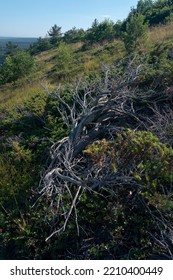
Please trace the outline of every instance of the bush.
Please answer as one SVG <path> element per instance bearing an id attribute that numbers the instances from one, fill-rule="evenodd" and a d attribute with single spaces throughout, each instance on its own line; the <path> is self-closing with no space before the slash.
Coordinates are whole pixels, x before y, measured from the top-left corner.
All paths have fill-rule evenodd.
<path id="1" fill-rule="evenodd" d="M 33 69 L 34 63 L 33 59 L 28 52 L 22 51 L 20 51 L 12 55 L 7 56 L 1 68 L 1 78 L 0 83 L 3 84 L 10 82 L 13 82 L 19 79 L 20 78 L 24 77 L 29 74 L 30 74 Z"/>
<path id="2" fill-rule="evenodd" d="M 122 38 L 124 42 L 125 46 L 126 49 L 128 53 L 132 52 L 140 45 L 140 41 L 144 38 L 146 34 L 146 30 L 148 26 L 145 22 L 144 24 L 144 16 L 141 14 L 132 14 L 126 24 L 126 32 L 123 33 Z"/>
<path id="3" fill-rule="evenodd" d="M 85 38 L 86 41 L 86 45 L 91 45 L 97 43 L 102 43 L 105 41 L 112 41 L 115 36 L 114 24 L 111 20 L 107 19 L 99 23 L 98 22 L 96 19 L 95 20 L 92 25 L 90 29 L 87 30 Z"/>
<path id="4" fill-rule="evenodd" d="M 167 207 L 173 207 L 173 202 L 169 200 L 169 195 L 171 188 L 173 177 L 173 152 L 172 148 L 167 148 L 165 144 L 160 143 L 157 137 L 148 132 L 133 132 L 132 130 L 128 130 L 118 135 L 115 141 L 108 141 L 104 139 L 95 143 L 88 147 L 85 151 L 92 159 L 94 164 L 101 168 L 103 166 L 112 169 L 119 176 L 127 176 L 130 183 L 130 178 L 139 183 L 138 193 L 148 199 L 148 202 L 161 209 Z"/>
<path id="5" fill-rule="evenodd" d="M 114 173 L 114 186 L 110 186 L 108 180 L 104 187 L 104 193 L 102 190 L 102 196 L 107 197 L 108 204 L 105 212 L 105 218 L 108 210 L 108 205 L 113 210 L 108 214 L 109 220 L 109 225 L 103 227 L 107 237 L 102 243 L 100 238 L 98 243 L 91 247 L 90 252 L 92 257 L 104 259 L 108 254 L 111 258 L 128 259 L 143 259 L 156 257 L 157 258 L 172 258 L 172 254 L 173 248 L 171 244 L 172 222 L 172 211 L 173 207 L 172 192 L 173 168 L 173 148 L 167 148 L 165 144 L 160 143 L 157 137 L 148 132 L 143 131 L 135 132 L 129 129 L 121 133 L 117 134 L 116 139 L 111 141 L 104 139 L 98 141 L 89 146 L 84 152 L 92 161 L 93 166 L 92 170 L 93 174 L 100 174 L 104 171 L 107 176 Z"/>
<path id="6" fill-rule="evenodd" d="M 51 47 L 50 40 L 47 38 L 42 38 L 40 37 L 34 44 L 30 46 L 29 50 L 31 55 L 35 55 L 41 53 L 41 52 L 49 50 L 52 46 Z"/>

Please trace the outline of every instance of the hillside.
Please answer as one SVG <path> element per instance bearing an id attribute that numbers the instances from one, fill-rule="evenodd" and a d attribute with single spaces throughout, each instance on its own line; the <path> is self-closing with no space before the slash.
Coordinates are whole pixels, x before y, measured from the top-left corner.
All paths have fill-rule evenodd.
<path id="1" fill-rule="evenodd" d="M 5 58 L 5 62 L 0 71 L 0 209 L 0 259 L 151 259 L 173 259 L 173 192 L 172 187 L 173 169 L 173 24 L 171 17 L 172 1 L 157 1 L 151 14 L 151 1 L 139 1 L 138 6 L 121 25 L 106 21 L 99 23 L 96 20 L 88 31 L 76 30 L 71 31 L 55 43 L 50 40 L 58 38 L 51 36 L 49 41 L 41 39 L 26 52 L 16 52 L 14 47 L 10 49 L 11 53 Z M 149 5 L 139 15 L 137 9 L 142 8 L 141 3 Z M 138 28 L 136 33 L 134 23 Z"/>
<path id="2" fill-rule="evenodd" d="M 99 45 L 87 51 L 81 51 L 81 44 L 79 43 L 68 45 L 60 45 L 58 48 L 43 52 L 35 56 L 36 71 L 28 76 L 16 82 L 15 85 L 11 84 L 4 86 L 0 88 L 1 95 L 0 96 L 1 104 L 1 108 L 7 107 L 8 109 L 12 106 L 18 105 L 28 98 L 34 96 L 34 93 L 38 93 L 38 89 L 43 92 L 45 86 L 49 85 L 51 90 L 56 87 L 57 87 L 59 83 L 67 82 L 71 81 L 76 78 L 90 74 L 95 73 L 96 70 L 99 70 L 102 65 L 109 63 L 113 60 L 119 59 L 123 56 L 124 50 L 123 45 L 121 41 L 116 40 L 110 44 L 106 43 L 101 46 Z M 8 102 L 8 95 L 15 91 L 14 97 L 11 94 Z M 66 56 L 65 61 L 61 61 L 61 56 Z M 69 58 L 65 55 L 70 53 Z M 23 88 L 21 91 L 21 86 Z"/>

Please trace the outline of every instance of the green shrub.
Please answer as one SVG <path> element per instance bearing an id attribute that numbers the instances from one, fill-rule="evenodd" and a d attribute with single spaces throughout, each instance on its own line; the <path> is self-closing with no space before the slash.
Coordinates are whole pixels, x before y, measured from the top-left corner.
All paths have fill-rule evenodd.
<path id="1" fill-rule="evenodd" d="M 23 51 L 19 51 L 12 55 L 8 55 L 5 60 L 2 66 L 1 67 L 1 78 L 0 83 L 3 84 L 9 82 L 13 82 L 20 78 L 24 77 L 29 74 L 30 74 L 33 69 L 34 63 L 33 59 L 32 58 L 29 53 Z"/>
<path id="2" fill-rule="evenodd" d="M 126 31 L 123 33 L 122 38 L 124 42 L 127 52 L 130 53 L 134 51 L 139 45 L 140 47 L 141 40 L 145 38 L 146 34 L 147 25 L 148 24 L 144 23 L 144 16 L 141 14 L 132 14 L 127 22 L 126 27 Z"/>
<path id="3" fill-rule="evenodd" d="M 137 192 L 149 200 L 150 203 L 157 207 L 163 208 L 167 206 L 173 207 L 173 204 L 170 193 L 173 177 L 173 150 L 164 144 L 160 143 L 157 137 L 148 132 L 135 132 L 131 130 L 124 131 L 126 132 L 118 134 L 115 141 L 108 141 L 104 139 L 93 144 L 87 148 L 84 152 L 90 156 L 95 164 L 101 167 L 101 166 L 108 165 L 115 173 L 129 176 L 138 182 L 141 186 Z"/>

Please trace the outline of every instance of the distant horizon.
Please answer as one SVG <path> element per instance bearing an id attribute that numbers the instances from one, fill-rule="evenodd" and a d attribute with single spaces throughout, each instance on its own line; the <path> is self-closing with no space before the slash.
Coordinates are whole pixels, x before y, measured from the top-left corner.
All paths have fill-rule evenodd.
<path id="1" fill-rule="evenodd" d="M 10 38 L 17 39 L 37 39 L 40 37 L 29 37 L 31 36 L 27 37 L 25 37 L 21 36 L 23 37 L 17 36 L 0 36 L 0 39 L 6 39 Z"/>
<path id="2" fill-rule="evenodd" d="M 46 38 L 47 33 L 54 24 L 56 24 L 62 28 L 62 32 L 64 33 L 74 27 L 86 30 L 90 27 L 95 18 L 100 22 L 106 18 L 108 18 L 116 22 L 119 20 L 124 20 L 128 15 L 132 7 L 136 7 L 138 0 L 89 0 L 84 1 L 78 0 L 29 0 L 24 1 L 22 0 L 7 0 L 1 2 L 1 8 L 2 14 L 0 18 L 0 37 L 19 38 Z"/>

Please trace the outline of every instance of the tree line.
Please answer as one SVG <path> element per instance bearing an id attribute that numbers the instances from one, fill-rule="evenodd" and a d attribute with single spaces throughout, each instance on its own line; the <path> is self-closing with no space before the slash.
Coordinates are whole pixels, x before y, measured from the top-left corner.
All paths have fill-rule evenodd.
<path id="1" fill-rule="evenodd" d="M 155 1 L 151 0 L 139 0 L 136 8 L 133 7 L 127 17 L 127 18 L 122 21 L 118 20 L 115 24 L 111 19 L 106 19 L 100 22 L 96 18 L 93 22 L 90 28 L 85 31 L 84 29 L 74 27 L 64 33 L 62 33 L 61 27 L 56 25 L 52 26 L 48 33 L 48 38 L 39 38 L 37 42 L 31 47 L 31 51 L 33 54 L 50 48 L 57 45 L 62 40 L 66 43 L 84 42 L 87 47 L 96 43 L 102 43 L 106 41 L 110 41 L 114 39 L 120 39 L 124 40 L 127 51 L 129 47 L 127 43 L 126 44 L 128 38 L 131 41 L 135 41 L 132 50 L 136 43 L 137 37 L 143 36 L 143 31 L 147 28 L 159 24 L 164 24 L 173 19 L 173 0 L 159 0 Z M 132 38 L 130 38 L 130 34 L 132 34 Z"/>

